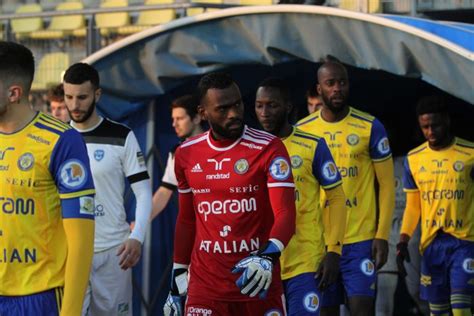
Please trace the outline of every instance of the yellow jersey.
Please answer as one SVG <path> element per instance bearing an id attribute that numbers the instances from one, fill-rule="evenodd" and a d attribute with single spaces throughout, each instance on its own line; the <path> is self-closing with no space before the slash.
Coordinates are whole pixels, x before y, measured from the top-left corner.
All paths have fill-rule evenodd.
<path id="1" fill-rule="evenodd" d="M 18 132 L 11 134 L 0 134 L 0 295 L 5 296 L 28 295 L 64 286 L 65 265 L 67 254 L 67 246 L 62 218 L 79 218 L 94 219 L 94 188 L 86 149 L 82 136 L 71 127 L 48 115 L 38 113 L 28 125 Z"/>
<path id="2" fill-rule="evenodd" d="M 474 241 L 474 188 L 473 184 L 474 174 L 474 143 L 456 137 L 451 147 L 438 151 L 432 150 L 426 142 L 408 153 L 404 165 L 404 190 L 408 192 L 419 192 L 421 206 L 421 236 L 420 247 L 421 253 L 433 241 L 439 229 L 460 239 Z"/>
<path id="3" fill-rule="evenodd" d="M 319 136 L 324 137 L 341 175 L 343 188 L 346 197 L 347 215 L 347 224 L 344 245 L 375 238 L 376 228 L 376 197 L 374 184 L 375 174 L 373 163 L 384 161 L 391 158 L 391 151 L 385 129 L 381 123 L 374 117 L 366 113 L 350 107 L 349 112 L 345 118 L 337 122 L 327 122 L 321 116 L 321 109 L 298 122 L 297 127 L 302 130 Z M 328 207 L 326 195 L 322 192 L 322 202 L 324 207 Z"/>
<path id="4" fill-rule="evenodd" d="M 285 280 L 303 273 L 316 271 L 325 254 L 325 241 L 323 235 L 324 231 L 320 203 L 320 186 L 325 189 L 331 189 L 341 184 L 341 178 L 324 139 L 301 131 L 295 128 L 291 135 L 282 140 L 290 156 L 295 187 L 296 211 L 296 232 L 284 250 L 280 259 L 282 280 Z"/>

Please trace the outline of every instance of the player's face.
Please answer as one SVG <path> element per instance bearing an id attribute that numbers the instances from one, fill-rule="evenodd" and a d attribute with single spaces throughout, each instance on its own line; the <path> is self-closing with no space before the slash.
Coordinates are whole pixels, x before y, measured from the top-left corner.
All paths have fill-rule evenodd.
<path id="1" fill-rule="evenodd" d="M 77 123 L 82 123 L 87 121 L 91 116 L 95 109 L 95 102 L 99 99 L 100 95 L 100 89 L 95 89 L 90 81 L 87 81 L 81 84 L 76 84 L 64 83 L 65 103 L 70 116 L 73 121 Z"/>
<path id="2" fill-rule="evenodd" d="M 289 105 L 285 101 L 277 89 L 269 87 L 260 87 L 257 91 L 255 105 L 255 111 L 258 119 L 264 130 L 275 135 L 277 135 L 287 120 L 290 109 Z"/>
<path id="3" fill-rule="evenodd" d="M 64 122 L 69 122 L 70 118 L 64 101 L 60 102 L 56 101 L 51 101 L 50 103 L 51 115 Z"/>
<path id="4" fill-rule="evenodd" d="M 235 83 L 225 89 L 209 89 L 203 99 L 199 109 L 201 116 L 208 121 L 214 136 L 219 139 L 235 139 L 241 136 L 244 127 L 243 118 L 244 107 L 239 89 Z"/>
<path id="5" fill-rule="evenodd" d="M 337 113 L 342 112 L 345 108 L 348 95 L 349 91 L 349 85 L 347 73 L 344 68 L 334 65 L 330 65 L 324 69 L 318 79 L 319 83 L 317 86 L 318 92 L 321 96 L 324 103 L 330 111 Z"/>
<path id="6" fill-rule="evenodd" d="M 425 138 L 428 142 L 431 147 L 437 147 L 445 143 L 447 138 L 449 134 L 449 118 L 440 113 L 434 113 L 430 114 L 424 114 L 419 116 L 418 119 L 420 127 Z"/>
<path id="7" fill-rule="evenodd" d="M 184 108 L 172 108 L 172 125 L 176 133 L 179 138 L 186 138 L 190 136 L 195 128 L 195 123 L 193 119 L 189 116 Z"/>
<path id="8" fill-rule="evenodd" d="M 309 114 L 313 113 L 317 111 L 323 106 L 323 102 L 321 97 L 308 97 L 307 100 L 307 107 Z"/>

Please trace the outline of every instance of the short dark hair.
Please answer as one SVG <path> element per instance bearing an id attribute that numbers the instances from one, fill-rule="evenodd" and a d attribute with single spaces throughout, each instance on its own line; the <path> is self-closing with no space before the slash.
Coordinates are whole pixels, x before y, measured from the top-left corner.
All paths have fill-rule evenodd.
<path id="1" fill-rule="evenodd" d="M 76 63 L 69 67 L 66 71 L 64 75 L 63 82 L 71 84 L 82 84 L 88 81 L 90 81 L 95 90 L 100 87 L 100 80 L 99 75 L 96 69 L 90 65 L 85 63 Z"/>
<path id="2" fill-rule="evenodd" d="M 210 73 L 201 78 L 198 84 L 197 89 L 197 97 L 200 103 L 206 95 L 209 89 L 224 89 L 230 87 L 235 82 L 229 74 L 222 72 L 213 72 L 215 73 Z"/>
<path id="3" fill-rule="evenodd" d="M 317 91 L 318 90 L 314 88 L 316 87 L 311 87 L 313 88 L 309 88 L 306 92 L 306 98 L 315 98 L 320 97 L 320 96 Z"/>
<path id="4" fill-rule="evenodd" d="M 48 99 L 51 103 L 51 101 L 56 102 L 63 102 L 64 100 L 64 93 L 63 84 L 59 84 L 51 88 L 48 92 Z"/>
<path id="5" fill-rule="evenodd" d="M 421 98 L 418 102 L 416 108 L 416 112 L 417 116 L 423 115 L 425 114 L 444 113 L 448 114 L 448 109 L 447 105 L 446 100 L 445 98 L 439 95 L 434 95 L 430 96 L 426 96 Z"/>
<path id="6" fill-rule="evenodd" d="M 15 42 L 0 41 L 0 75 L 4 81 L 6 81 L 8 86 L 15 83 L 20 83 L 27 94 L 30 90 L 34 75 L 35 69 L 35 64 L 33 55 L 30 49 L 20 44 L 14 43 Z"/>
<path id="7" fill-rule="evenodd" d="M 190 117 L 192 119 L 194 119 L 198 113 L 197 110 L 199 103 L 196 96 L 188 94 L 189 95 L 184 95 L 173 100 L 171 104 L 171 109 L 179 108 L 183 108 Z"/>
<path id="8" fill-rule="evenodd" d="M 266 87 L 276 89 L 280 92 L 280 94 L 285 102 L 289 103 L 291 98 L 290 95 L 290 90 L 287 83 L 283 78 L 277 77 L 268 77 L 261 82 L 258 87 Z"/>

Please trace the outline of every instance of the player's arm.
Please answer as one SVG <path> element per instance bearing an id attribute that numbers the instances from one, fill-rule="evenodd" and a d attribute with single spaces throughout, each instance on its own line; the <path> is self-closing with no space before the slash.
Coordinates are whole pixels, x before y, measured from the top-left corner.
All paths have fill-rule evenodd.
<path id="1" fill-rule="evenodd" d="M 94 247 L 94 219 L 68 218 L 63 220 L 63 224 L 65 232 L 68 251 L 65 272 L 65 280 L 64 295 L 62 301 L 61 315 L 66 316 L 81 315 L 83 304 L 83 300 L 89 279 Z"/>
<path id="2" fill-rule="evenodd" d="M 328 212 L 329 223 L 325 224 L 329 226 L 324 228 L 327 233 L 328 231 L 326 243 L 328 252 L 334 252 L 341 255 L 342 249 L 342 242 L 344 238 L 346 227 L 346 219 L 347 215 L 346 202 L 346 198 L 341 184 L 331 189 L 325 190 L 326 196 L 329 203 L 329 207 L 323 209 L 323 212 Z"/>
<path id="3" fill-rule="evenodd" d="M 394 169 L 392 157 L 383 161 L 373 163 L 376 177 L 379 184 L 379 217 L 376 238 L 379 239 L 388 240 L 390 233 L 391 225 L 395 203 L 395 190 Z"/>
<path id="4" fill-rule="evenodd" d="M 154 193 L 152 201 L 152 207 L 151 220 L 152 220 L 161 213 L 168 203 L 173 193 L 173 191 L 164 186 L 160 186 L 158 190 Z"/>

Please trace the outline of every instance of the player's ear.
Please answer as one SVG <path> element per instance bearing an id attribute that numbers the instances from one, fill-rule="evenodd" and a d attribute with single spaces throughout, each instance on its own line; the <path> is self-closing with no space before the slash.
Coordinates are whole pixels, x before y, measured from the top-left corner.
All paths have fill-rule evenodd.
<path id="1" fill-rule="evenodd" d="M 207 116 L 203 105 L 199 104 L 201 105 L 198 105 L 197 109 L 200 116 L 202 120 L 207 120 Z"/>
<path id="2" fill-rule="evenodd" d="M 94 93 L 95 95 L 95 101 L 98 102 L 101 96 L 101 88 L 97 88 L 99 89 L 96 89 Z"/>
<path id="3" fill-rule="evenodd" d="M 319 82 L 316 86 L 316 89 L 318 93 L 318 95 L 321 95 L 321 88 Z"/>
<path id="4" fill-rule="evenodd" d="M 23 95 L 23 89 L 21 86 L 17 85 L 14 85 L 10 87 L 8 91 L 8 97 L 10 102 L 13 103 L 19 103 Z"/>

